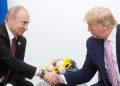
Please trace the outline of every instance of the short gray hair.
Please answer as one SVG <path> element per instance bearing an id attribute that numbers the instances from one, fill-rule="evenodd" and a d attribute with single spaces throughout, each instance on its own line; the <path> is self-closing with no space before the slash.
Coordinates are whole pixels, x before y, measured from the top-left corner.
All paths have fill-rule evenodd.
<path id="1" fill-rule="evenodd" d="M 21 10 L 22 9 L 26 11 L 27 13 L 27 10 L 22 6 L 14 6 L 10 8 L 9 8 L 8 12 L 7 12 L 5 20 L 7 21 L 9 16 L 9 15 L 16 16 L 20 9 Z"/>

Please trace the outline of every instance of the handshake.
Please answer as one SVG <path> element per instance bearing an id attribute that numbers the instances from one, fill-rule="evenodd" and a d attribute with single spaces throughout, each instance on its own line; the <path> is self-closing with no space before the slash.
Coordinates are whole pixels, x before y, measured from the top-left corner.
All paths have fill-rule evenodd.
<path id="1" fill-rule="evenodd" d="M 37 76 L 38 76 L 46 82 L 52 86 L 53 86 L 57 85 L 55 84 L 60 85 L 65 83 L 61 75 L 58 74 L 54 72 L 52 72 L 48 70 L 43 70 L 39 69 Z"/>
<path id="2" fill-rule="evenodd" d="M 76 62 L 68 57 L 67 57 L 63 59 L 57 59 L 53 61 L 51 65 L 50 65 L 44 70 L 39 70 L 37 76 L 41 77 L 41 79 L 42 79 L 48 83 L 52 86 L 55 86 L 56 84 L 61 86 L 62 85 L 63 86 L 63 84 L 67 84 L 66 80 L 64 76 L 65 75 L 61 75 L 59 74 L 64 74 L 70 72 L 72 72 L 78 70 L 77 65 L 76 67 Z"/>

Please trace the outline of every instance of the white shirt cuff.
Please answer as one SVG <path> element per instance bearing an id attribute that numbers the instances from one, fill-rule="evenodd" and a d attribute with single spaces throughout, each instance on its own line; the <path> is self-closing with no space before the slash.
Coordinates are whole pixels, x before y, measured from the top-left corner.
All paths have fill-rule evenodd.
<path id="1" fill-rule="evenodd" d="M 13 85 L 9 83 L 4 86 L 13 86 Z"/>
<path id="2" fill-rule="evenodd" d="M 38 73 L 40 68 L 37 68 L 36 72 L 34 76 L 37 76 Z"/>
<path id="3" fill-rule="evenodd" d="M 64 75 L 60 75 L 64 81 L 64 84 L 67 84 L 67 82 Z"/>

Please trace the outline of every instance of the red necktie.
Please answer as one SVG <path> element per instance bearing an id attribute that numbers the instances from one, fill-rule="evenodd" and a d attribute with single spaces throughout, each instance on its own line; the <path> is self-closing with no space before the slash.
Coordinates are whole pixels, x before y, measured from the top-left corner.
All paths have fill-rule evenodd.
<path id="1" fill-rule="evenodd" d="M 16 40 L 15 36 L 12 40 L 12 45 L 10 49 L 13 56 L 15 56 L 16 48 Z"/>
<path id="2" fill-rule="evenodd" d="M 111 81 L 112 85 L 113 86 L 118 86 L 117 79 L 117 75 L 114 63 L 113 56 L 114 58 L 112 50 L 110 43 L 110 40 L 106 40 L 105 43 L 106 59 L 106 63 L 109 77 Z"/>
<path id="3" fill-rule="evenodd" d="M 15 56 L 16 48 L 16 39 L 15 36 L 12 40 L 12 45 L 10 46 L 10 50 L 13 56 Z M 5 77 L 4 85 L 5 85 L 7 81 L 11 71 L 11 69 L 9 69 Z"/>

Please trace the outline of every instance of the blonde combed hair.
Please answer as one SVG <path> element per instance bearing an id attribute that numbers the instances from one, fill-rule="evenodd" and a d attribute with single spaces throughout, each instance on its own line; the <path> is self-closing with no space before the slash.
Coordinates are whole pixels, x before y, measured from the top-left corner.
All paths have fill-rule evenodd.
<path id="1" fill-rule="evenodd" d="M 97 6 L 93 8 L 86 13 L 85 17 L 85 21 L 89 21 L 87 22 L 92 21 L 94 21 L 99 24 L 104 24 L 111 25 L 113 28 L 117 22 L 116 21 L 113 15 L 108 8 L 106 8 L 101 6 Z"/>

